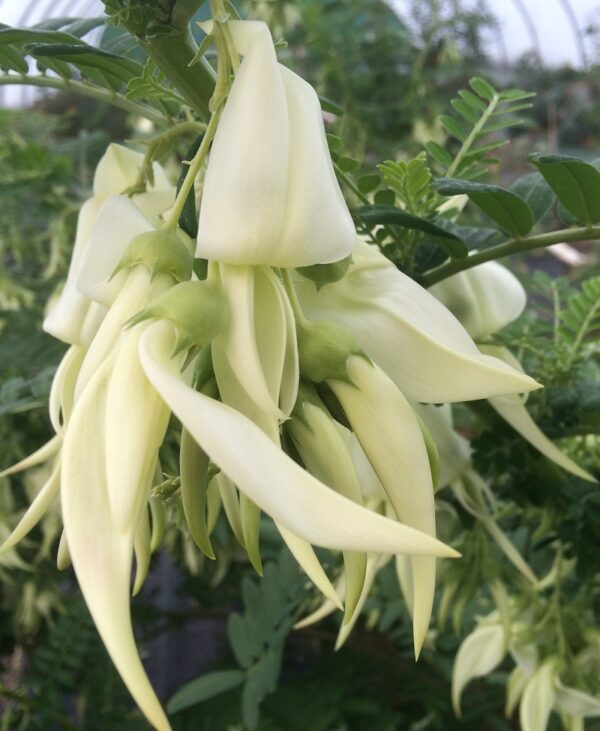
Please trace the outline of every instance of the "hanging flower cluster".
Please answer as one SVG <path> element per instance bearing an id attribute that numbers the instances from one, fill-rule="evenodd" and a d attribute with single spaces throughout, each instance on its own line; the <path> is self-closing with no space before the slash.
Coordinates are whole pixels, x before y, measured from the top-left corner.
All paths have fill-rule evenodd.
<path id="1" fill-rule="evenodd" d="M 171 728 L 139 660 L 132 630 L 129 605 L 132 558 L 136 555 L 135 593 L 143 583 L 153 545 L 147 499 L 160 471 L 159 451 L 172 413 L 182 424 L 180 440 L 181 498 L 191 535 L 204 553 L 214 557 L 206 508 L 209 493 L 221 500 L 234 532 L 260 570 L 259 523 L 261 510 L 269 515 L 304 572 L 334 605 L 344 608 L 348 627 L 360 609 L 377 564 L 393 554 L 401 557 L 418 656 L 431 618 L 437 558 L 457 556 L 456 552 L 436 539 L 434 493 L 440 465 L 436 445 L 414 405 L 507 397 L 539 387 L 532 379 L 503 360 L 479 350 L 459 320 L 433 296 L 400 272 L 372 247 L 359 240 L 333 172 L 317 97 L 311 86 L 278 63 L 268 28 L 261 22 L 230 21 L 226 27 L 235 50 L 243 57 L 218 123 L 204 178 L 195 255 L 209 261 L 207 278 L 199 281 L 192 272 L 194 242 L 176 226 L 178 201 L 162 170 L 155 168 L 155 188 L 132 198 L 119 194 L 136 180 L 142 158 L 122 147 L 111 146 L 97 169 L 93 197 L 82 206 L 71 267 L 64 292 L 46 317 L 45 329 L 70 345 L 56 375 L 49 402 L 55 438 L 8 473 L 54 459 L 52 475 L 1 550 L 11 548 L 35 525 L 59 491 L 65 532 L 58 552 L 61 566 L 71 560 L 82 591 L 104 643 L 136 702 L 157 730 Z M 296 269 L 335 262 L 351 256 L 353 261 L 343 279 L 318 289 Z M 343 552 L 344 590 L 333 586 L 312 546 Z"/>

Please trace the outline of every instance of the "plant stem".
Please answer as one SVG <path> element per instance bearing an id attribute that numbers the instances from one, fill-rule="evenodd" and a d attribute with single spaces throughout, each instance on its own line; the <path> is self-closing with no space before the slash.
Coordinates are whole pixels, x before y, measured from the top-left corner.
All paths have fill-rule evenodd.
<path id="1" fill-rule="evenodd" d="M 494 112 L 499 102 L 499 96 L 495 94 L 488 106 L 462 145 L 456 157 L 446 171 L 446 177 L 452 177 L 458 169 L 461 162 L 472 146 L 480 135 L 485 125 L 488 121 L 490 117 Z"/>
<path id="2" fill-rule="evenodd" d="M 425 274 L 422 278 L 422 286 L 429 287 L 455 274 L 469 269 L 485 262 L 502 258 L 506 256 L 549 246 L 557 243 L 596 240 L 600 240 L 600 226 L 585 226 L 521 238 L 514 238 L 496 246 L 477 252 L 463 259 L 455 259 Z"/>
<path id="3" fill-rule="evenodd" d="M 163 228 L 167 229 L 176 227 L 188 196 L 193 188 L 195 180 L 206 158 L 210 145 L 215 134 L 220 116 L 220 111 L 217 111 L 211 118 L 197 153 L 190 162 L 189 168 L 178 194 L 173 207 L 170 212 L 168 217 L 165 221 Z"/>
<path id="4" fill-rule="evenodd" d="M 35 76 L 0 74 L 0 86 L 10 85 L 33 86 L 43 88 L 52 88 L 64 91 L 70 91 L 103 101 L 126 111 L 146 118 L 158 125 L 164 126 L 168 121 L 166 115 L 155 109 L 127 98 L 123 95 L 82 81 L 72 80 L 67 80 L 40 75 Z"/>

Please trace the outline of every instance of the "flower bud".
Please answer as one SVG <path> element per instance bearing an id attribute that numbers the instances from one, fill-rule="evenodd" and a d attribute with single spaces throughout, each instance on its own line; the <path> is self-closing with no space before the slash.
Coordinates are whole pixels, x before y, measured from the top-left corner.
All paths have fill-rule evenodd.
<path id="1" fill-rule="evenodd" d="M 348 358 L 352 355 L 363 355 L 363 351 L 359 347 L 353 335 L 344 327 L 332 322 L 323 320 L 301 323 L 297 323 L 297 328 L 300 369 L 301 375 L 315 383 L 319 383 L 331 379 L 348 382 L 349 380 L 347 365 Z"/>

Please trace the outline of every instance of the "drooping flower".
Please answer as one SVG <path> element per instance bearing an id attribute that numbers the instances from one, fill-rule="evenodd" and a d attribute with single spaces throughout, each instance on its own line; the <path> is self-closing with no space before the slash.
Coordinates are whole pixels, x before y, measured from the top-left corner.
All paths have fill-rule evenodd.
<path id="1" fill-rule="evenodd" d="M 540 386 L 535 381 L 495 358 L 482 354 L 458 320 L 429 293 L 400 271 L 373 246 L 359 241 L 353 255 L 353 261 L 345 277 L 318 290 L 311 281 L 297 279 L 297 288 L 304 311 L 311 319 L 330 320 L 342 324 L 353 333 L 361 347 L 392 379 L 409 400 L 424 403 L 447 403 L 484 398 L 505 393 L 527 392 Z"/>
<path id="2" fill-rule="evenodd" d="M 472 337 L 484 340 L 479 345 L 481 352 L 502 360 L 517 370 L 522 370 L 521 365 L 508 349 L 485 342 L 485 338 L 496 333 L 519 317 L 523 312 L 526 302 L 526 293 L 519 281 L 508 269 L 496 262 L 489 262 L 453 276 L 429 289 L 461 322 Z M 495 395 L 488 399 L 490 404 L 506 422 L 543 455 L 567 471 L 583 479 L 595 481 L 593 477 L 560 450 L 538 427 L 525 407 L 525 400 L 520 394 Z"/>
<path id="3" fill-rule="evenodd" d="M 60 489 L 65 535 L 60 547 L 62 564 L 68 551 L 83 593 L 107 649 L 137 703 L 157 730 L 169 729 L 169 723 L 149 683 L 136 650 L 129 609 L 129 586 L 133 553 L 137 559 L 136 592 L 144 578 L 153 541 L 148 531 L 147 500 L 159 467 L 158 453 L 171 413 L 181 421 L 181 500 L 195 542 L 211 555 L 208 501 L 211 463 L 219 473 L 214 479 L 236 536 L 260 571 L 259 511 L 269 514 L 300 565 L 335 607 L 343 603 L 313 550 L 315 545 L 343 552 L 347 571 L 348 630 L 356 620 L 377 569 L 390 555 L 407 554 L 411 568 L 405 591 L 413 614 L 415 649 L 418 653 L 428 626 L 435 584 L 435 558 L 457 554 L 436 539 L 433 491 L 437 457 L 426 430 L 408 401 L 445 402 L 532 390 L 538 384 L 496 358 L 481 354 L 460 324 L 438 301 L 394 268 L 380 253 L 362 245 L 346 277 L 315 294 L 294 278 L 291 268 L 338 261 L 350 254 L 356 241 L 351 219 L 334 176 L 316 95 L 304 81 L 277 64 L 272 41 L 263 23 L 228 23 L 237 51 L 244 56 L 217 129 L 202 193 L 197 254 L 209 260 L 206 281 L 193 280 L 189 240 L 168 221 L 163 226 L 124 196 L 111 197 L 82 221 L 81 243 L 74 258 L 72 281 L 84 300 L 106 309 L 87 337 L 81 336 L 81 299 L 65 300 L 66 316 L 77 324 L 69 338 L 82 344 L 65 365 L 58 382 L 65 384 L 54 410 L 61 434 L 51 448 L 60 462 L 59 474 L 47 491 Z M 329 465 L 303 429 L 304 418 L 334 447 L 340 464 Z M 335 403 L 326 406 L 326 393 L 340 407 L 354 434 L 344 445 L 335 435 Z M 303 468 L 282 449 L 281 426 L 307 460 Z M 303 394 L 322 389 L 323 401 L 295 409 L 301 377 Z M 375 431 L 380 417 L 386 426 L 382 440 Z M 362 492 L 365 470 L 373 495 Z M 197 472 L 199 494 L 191 488 Z"/>
<path id="4" fill-rule="evenodd" d="M 213 143 L 204 184 L 198 234 L 197 256 L 230 264 L 293 267 L 333 262 L 345 258 L 353 250 L 355 237 L 354 226 L 336 179 L 327 145 L 318 97 L 312 87 L 290 70 L 278 64 L 270 32 L 265 23 L 256 21 L 232 21 L 227 24 L 237 50 L 244 57 L 231 88 Z"/>
<path id="5" fill-rule="evenodd" d="M 89 241 L 96 220 L 104 203 L 113 196 L 119 195 L 136 182 L 143 160 L 143 155 L 113 142 L 109 146 L 99 162 L 94 175 L 92 197 L 83 203 L 78 217 L 76 235 L 67 278 L 61 294 L 51 307 L 44 321 L 44 330 L 55 337 L 70 344 L 87 345 L 91 341 L 98 323 L 104 314 L 104 309 L 79 291 L 77 283 L 89 245 Z M 136 195 L 132 199 L 141 212 L 150 218 L 160 215 L 174 203 L 175 190 L 159 163 L 153 163 L 154 184 L 149 191 Z"/>

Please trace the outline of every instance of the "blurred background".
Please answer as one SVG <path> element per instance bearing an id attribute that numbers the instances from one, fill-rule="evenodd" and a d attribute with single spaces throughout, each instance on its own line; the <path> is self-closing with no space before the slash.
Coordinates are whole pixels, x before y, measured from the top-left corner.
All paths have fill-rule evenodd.
<path id="1" fill-rule="evenodd" d="M 600 153 L 600 3 L 596 0 L 281 0 L 236 1 L 242 15 L 267 20 L 276 39 L 286 39 L 279 58 L 311 82 L 322 96 L 345 109 L 341 118 L 327 117 L 349 156 L 361 160 L 365 173 L 383 159 L 411 159 L 426 140 L 447 141 L 438 119 L 473 75 L 489 79 L 497 88 L 517 87 L 538 92 L 523 124 L 510 132 L 512 144 L 501 149 L 495 180 L 506 185 L 530 168 L 524 162 L 528 153 L 561 151 L 593 161 Z M 52 376 L 64 348 L 40 330 L 45 304 L 64 280 L 78 208 L 89 194 L 94 167 L 109 142 L 152 136 L 152 123 L 91 98 L 9 82 L 0 72 L 0 466 L 9 465 L 45 441 L 50 430 L 45 409 Z M 410 631 L 392 575 L 382 572 L 377 602 L 367 607 L 371 627 L 389 637 L 359 628 L 346 647 L 334 655 L 335 623 L 319 625 L 287 640 L 282 687 L 267 700 L 260 730 L 347 731 L 402 729 L 512 729 L 518 725 L 501 717 L 503 684 L 479 689 L 478 700 L 459 724 L 450 711 L 448 680 L 458 637 L 440 636 L 435 659 L 414 664 L 410 657 Z M 58 573 L 54 558 L 60 523 L 57 513 L 32 534 L 21 551 L 0 562 L 0 729 L 147 729 L 133 711 L 126 692 L 111 666 L 69 573 Z M 151 674 L 162 699 L 227 655 L 226 620 L 232 610 L 241 608 L 239 582 L 253 582 L 246 562 L 233 548 L 226 562 L 207 574 L 201 558 L 183 533 L 175 531 L 169 549 L 156 558 L 150 579 L 133 608 L 148 655 Z M 51 19 L 103 16 L 100 0 L 0 0 L 0 23 L 17 27 L 52 26 Z M 563 248 L 515 262 L 524 275 L 536 268 L 577 279 L 578 266 L 598 273 L 597 256 L 589 246 Z M 236 701 L 224 709 L 218 700 L 205 703 L 200 714 L 178 717 L 176 728 L 219 731 L 240 728 Z M 109 51 L 125 52 L 134 46 L 122 30 L 98 25 L 85 39 Z M 24 500 L 23 493 L 0 490 L 0 538 L 7 535 Z M 265 586 L 277 591 L 279 578 L 289 570 L 274 538 L 266 533 L 263 555 L 276 566 Z M 33 494 L 45 475 L 33 473 L 24 479 L 25 494 Z M 24 683 L 35 692 L 26 698 L 18 689 Z M 305 720 L 312 704 L 315 720 Z M 357 685 L 357 666 L 364 684 Z"/>

